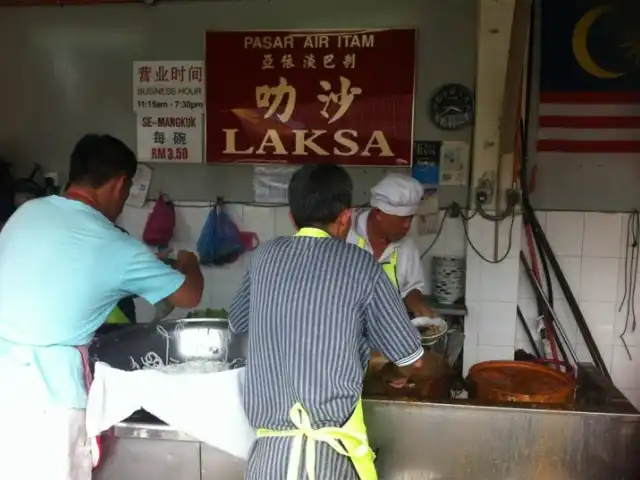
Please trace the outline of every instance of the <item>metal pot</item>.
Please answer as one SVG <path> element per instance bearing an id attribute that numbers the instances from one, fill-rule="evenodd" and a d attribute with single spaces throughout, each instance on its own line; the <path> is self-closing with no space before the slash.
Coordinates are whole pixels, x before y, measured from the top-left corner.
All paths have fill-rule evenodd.
<path id="1" fill-rule="evenodd" d="M 93 362 L 102 361 L 115 368 L 129 371 L 144 368 L 157 368 L 165 365 L 183 363 L 189 361 L 225 361 L 230 363 L 232 368 L 244 365 L 247 344 L 245 335 L 235 335 L 231 333 L 226 319 L 205 318 L 193 318 L 135 325 L 97 338 L 90 347 L 90 355 Z"/>

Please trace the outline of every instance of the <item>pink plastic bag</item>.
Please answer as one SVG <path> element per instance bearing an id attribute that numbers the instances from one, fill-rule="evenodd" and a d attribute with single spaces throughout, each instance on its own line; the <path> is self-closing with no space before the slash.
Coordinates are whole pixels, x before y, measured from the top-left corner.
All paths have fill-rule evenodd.
<path id="1" fill-rule="evenodd" d="M 143 234 L 143 241 L 150 246 L 161 247 L 167 247 L 173 235 L 175 224 L 175 211 L 174 204 L 167 199 L 165 195 L 160 194 L 147 220 Z"/>

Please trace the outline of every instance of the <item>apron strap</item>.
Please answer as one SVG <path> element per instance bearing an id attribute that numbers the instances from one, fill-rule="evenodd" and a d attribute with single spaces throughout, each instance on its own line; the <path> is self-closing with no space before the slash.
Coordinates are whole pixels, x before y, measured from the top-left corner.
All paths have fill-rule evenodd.
<path id="1" fill-rule="evenodd" d="M 300 403 L 296 403 L 289 412 L 290 419 L 296 428 L 291 430 L 278 431 L 265 429 L 258 429 L 256 433 L 257 438 L 266 437 L 294 437 L 291 447 L 286 480 L 295 480 L 299 479 L 300 461 L 302 456 L 303 438 L 307 438 L 306 448 L 304 452 L 305 462 L 305 472 L 309 480 L 315 480 L 316 465 L 315 446 L 316 442 L 322 442 L 326 443 L 339 454 L 350 458 L 359 474 L 361 480 L 376 480 L 374 463 L 375 455 L 369 445 L 362 413 L 361 401 L 359 401 L 353 414 L 347 422 L 344 427 L 326 427 L 313 430 L 309 416 Z"/>

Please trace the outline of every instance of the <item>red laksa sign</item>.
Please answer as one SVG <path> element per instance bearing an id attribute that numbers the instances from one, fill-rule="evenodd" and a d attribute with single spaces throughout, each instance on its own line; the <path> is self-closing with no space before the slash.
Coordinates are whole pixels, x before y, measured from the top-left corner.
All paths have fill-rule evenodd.
<path id="1" fill-rule="evenodd" d="M 406 166 L 411 164 L 414 93 L 416 33 L 414 29 L 372 30 L 207 32 L 205 61 L 206 111 L 206 158 L 209 163 L 288 163 L 293 164 L 316 163 L 335 163 L 350 166 Z"/>

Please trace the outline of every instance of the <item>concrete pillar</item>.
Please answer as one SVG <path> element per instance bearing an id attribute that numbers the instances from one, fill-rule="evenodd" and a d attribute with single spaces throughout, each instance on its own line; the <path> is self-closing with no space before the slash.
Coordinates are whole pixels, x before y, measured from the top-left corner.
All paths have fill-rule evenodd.
<path id="1" fill-rule="evenodd" d="M 476 188 L 487 179 L 493 189 L 483 208 L 489 213 L 501 212 L 505 207 L 505 192 L 513 186 L 513 147 L 518 126 L 521 98 L 521 78 L 524 65 L 529 23 L 529 0 L 479 0 L 476 89 L 476 111 L 471 168 L 471 207 L 475 204 Z M 466 299 L 469 312 L 465 324 L 464 373 L 472 364 L 487 360 L 512 359 L 515 341 L 519 270 L 518 255 L 520 250 L 521 216 L 517 215 L 512 226 L 510 217 L 498 223 L 476 216 L 468 222 Z M 504 257 L 499 263 L 491 263 Z"/>

